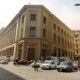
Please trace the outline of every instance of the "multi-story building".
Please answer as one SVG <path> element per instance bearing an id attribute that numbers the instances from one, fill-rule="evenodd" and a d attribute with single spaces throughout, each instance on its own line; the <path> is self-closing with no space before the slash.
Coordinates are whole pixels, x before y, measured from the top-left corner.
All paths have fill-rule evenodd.
<path id="1" fill-rule="evenodd" d="M 75 53 L 75 57 L 76 59 L 80 58 L 80 30 L 76 30 L 72 32 L 74 32 L 74 45 Z"/>
<path id="2" fill-rule="evenodd" d="M 71 60 L 74 56 L 74 40 L 73 31 L 68 27 L 53 14 L 47 9 L 44 6 L 40 5 L 24 5 L 22 9 L 19 12 L 13 19 L 9 24 L 3 31 L 0 35 L 0 55 L 4 55 L 12 57 L 12 58 L 25 59 L 31 60 L 31 59 L 43 57 L 44 59 L 47 56 L 65 57 L 69 57 Z"/>

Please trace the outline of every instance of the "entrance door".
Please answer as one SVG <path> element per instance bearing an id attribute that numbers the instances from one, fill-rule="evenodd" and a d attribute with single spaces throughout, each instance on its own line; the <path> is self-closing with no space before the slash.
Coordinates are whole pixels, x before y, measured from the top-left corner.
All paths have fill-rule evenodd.
<path id="1" fill-rule="evenodd" d="M 58 57 L 60 57 L 60 47 L 58 50 Z"/>
<path id="2" fill-rule="evenodd" d="M 18 54 L 18 59 L 21 60 L 22 49 L 22 45 L 19 45 Z"/>
<path id="3" fill-rule="evenodd" d="M 28 48 L 28 59 L 29 61 L 35 59 L 35 48 Z"/>
<path id="4" fill-rule="evenodd" d="M 45 49 L 42 49 L 42 53 L 41 53 L 40 57 L 44 58 L 42 59 L 44 60 L 46 56 L 45 51 Z"/>

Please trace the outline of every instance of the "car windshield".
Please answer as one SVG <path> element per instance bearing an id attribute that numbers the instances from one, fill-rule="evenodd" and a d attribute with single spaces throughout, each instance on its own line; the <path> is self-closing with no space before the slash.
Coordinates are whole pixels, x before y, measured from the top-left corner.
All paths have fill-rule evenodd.
<path id="1" fill-rule="evenodd" d="M 73 64 L 78 64 L 78 61 L 73 61 Z"/>
<path id="2" fill-rule="evenodd" d="M 60 65 L 67 65 L 69 63 L 67 62 L 61 62 Z"/>
<path id="3" fill-rule="evenodd" d="M 50 57 L 46 57 L 46 60 L 54 60 L 56 58 Z"/>
<path id="4" fill-rule="evenodd" d="M 54 62 L 48 61 L 43 62 L 46 64 L 54 64 Z"/>
<path id="5" fill-rule="evenodd" d="M 48 57 L 47 59 L 46 57 L 46 60 L 50 60 L 52 59 Z"/>

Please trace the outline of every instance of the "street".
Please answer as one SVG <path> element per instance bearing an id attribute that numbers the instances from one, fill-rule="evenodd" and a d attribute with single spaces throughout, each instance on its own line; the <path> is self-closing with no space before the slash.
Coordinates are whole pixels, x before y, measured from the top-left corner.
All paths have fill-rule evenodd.
<path id="1" fill-rule="evenodd" d="M 19 65 L 15 66 L 11 63 L 13 62 L 9 63 L 8 65 L 4 64 L 0 64 L 0 80 L 80 80 L 80 71 L 70 72 L 57 72 L 59 71 L 52 69 L 54 70 L 41 70 L 40 67 L 38 73 L 37 71 L 33 71 L 35 70 L 30 66 L 25 66 Z"/>

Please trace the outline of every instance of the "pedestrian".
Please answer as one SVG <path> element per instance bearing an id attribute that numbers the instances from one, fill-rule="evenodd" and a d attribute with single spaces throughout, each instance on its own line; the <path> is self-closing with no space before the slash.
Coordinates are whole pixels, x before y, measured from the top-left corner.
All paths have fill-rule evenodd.
<path id="1" fill-rule="evenodd" d="M 38 71 L 38 63 L 36 58 L 33 62 L 34 64 L 34 70 L 37 71 Z"/>
<path id="2" fill-rule="evenodd" d="M 19 58 L 18 60 L 18 57 L 15 61 L 15 64 L 18 65 Z"/>

